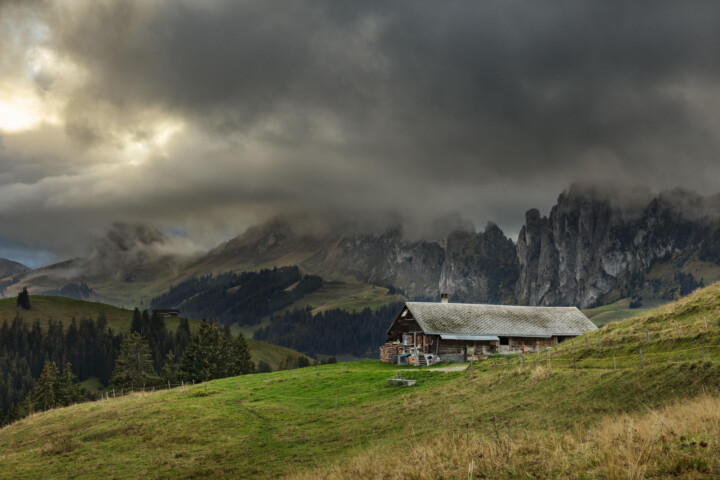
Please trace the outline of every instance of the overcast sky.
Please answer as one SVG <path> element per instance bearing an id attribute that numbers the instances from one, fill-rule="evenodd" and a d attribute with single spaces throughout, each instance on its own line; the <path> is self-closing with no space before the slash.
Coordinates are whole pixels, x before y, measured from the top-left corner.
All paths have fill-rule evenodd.
<path id="1" fill-rule="evenodd" d="M 536 207 L 546 214 L 562 190 L 575 180 L 645 185 L 655 191 L 681 186 L 707 194 L 720 191 L 720 5 L 716 2 L 538 1 L 368 1 L 108 0 L 0 1 L 0 254 L 35 266 L 80 253 L 114 221 L 149 222 L 168 232 L 186 236 L 187 244 L 209 247 L 279 212 L 312 211 L 350 218 L 395 216 L 417 223 L 455 210 L 481 228 L 489 219 L 516 235 L 527 208 Z"/>

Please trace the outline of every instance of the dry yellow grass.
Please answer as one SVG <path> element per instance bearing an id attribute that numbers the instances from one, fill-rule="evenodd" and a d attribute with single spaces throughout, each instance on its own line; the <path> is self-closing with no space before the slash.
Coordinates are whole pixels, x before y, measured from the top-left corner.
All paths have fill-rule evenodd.
<path id="1" fill-rule="evenodd" d="M 720 478 L 720 399 L 714 396 L 702 395 L 692 400 L 679 402 L 640 414 L 603 417 L 594 427 L 561 434 L 511 430 L 502 419 L 482 419 L 493 423 L 492 436 L 481 436 L 469 429 L 465 434 L 443 435 L 398 451 L 377 451 L 362 453 L 339 464 L 293 475 L 290 479 L 340 480 L 349 478 L 366 479 L 409 479 L 426 480 L 496 478 L 593 478 L 616 479 L 673 478 Z"/>

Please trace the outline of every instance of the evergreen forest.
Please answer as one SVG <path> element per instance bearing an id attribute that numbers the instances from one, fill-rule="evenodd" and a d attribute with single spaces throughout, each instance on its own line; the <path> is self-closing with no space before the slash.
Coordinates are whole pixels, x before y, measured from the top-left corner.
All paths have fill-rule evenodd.
<path id="1" fill-rule="evenodd" d="M 166 293 L 152 300 L 151 305 L 153 309 L 179 308 L 185 316 L 192 318 L 213 318 L 221 324 L 228 325 L 235 323 L 242 325 L 253 325 L 259 323 L 261 318 L 290 305 L 304 296 L 315 291 L 322 286 L 322 280 L 320 276 L 307 275 L 303 276 L 297 266 L 259 270 L 259 272 L 245 272 L 240 274 L 228 272 L 214 276 L 210 275 L 194 278 L 171 287 Z"/>
<path id="2" fill-rule="evenodd" d="M 296 310 L 272 316 L 268 325 L 256 331 L 254 335 L 254 339 L 261 340 L 294 349 L 311 356 L 322 355 L 334 355 L 347 353 L 364 358 L 378 358 L 378 347 L 386 342 L 386 333 L 392 319 L 402 309 L 402 303 L 396 302 L 374 310 L 366 308 L 359 312 L 349 312 L 339 309 L 333 309 L 313 315 L 310 310 Z"/>

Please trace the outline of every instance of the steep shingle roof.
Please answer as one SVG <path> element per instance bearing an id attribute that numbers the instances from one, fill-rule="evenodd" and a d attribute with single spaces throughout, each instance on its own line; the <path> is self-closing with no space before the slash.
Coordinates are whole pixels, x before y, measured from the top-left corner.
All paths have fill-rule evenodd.
<path id="1" fill-rule="evenodd" d="M 576 307 L 538 307 L 449 303 L 407 302 L 406 306 L 426 334 L 485 335 L 539 337 L 564 336 L 576 336 L 596 329 L 595 325 Z"/>

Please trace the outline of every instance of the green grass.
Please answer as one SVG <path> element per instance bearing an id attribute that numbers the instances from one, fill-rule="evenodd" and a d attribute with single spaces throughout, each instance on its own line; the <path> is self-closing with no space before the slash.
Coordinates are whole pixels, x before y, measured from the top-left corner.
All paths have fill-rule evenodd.
<path id="1" fill-rule="evenodd" d="M 65 324 L 75 317 L 76 319 L 87 318 L 97 319 L 100 314 L 104 314 L 110 327 L 117 333 L 129 333 L 132 319 L 133 311 L 97 302 L 92 302 L 57 296 L 30 295 L 31 310 L 21 310 L 20 314 L 25 322 L 33 322 L 39 319 L 42 329 L 46 328 L 48 319 L 59 320 Z M 0 299 L 0 324 L 4 321 L 11 322 L 17 313 L 16 298 Z M 165 322 L 168 329 L 175 330 L 180 322 L 180 317 L 166 317 Z M 191 330 L 194 330 L 199 322 L 189 319 Z"/>
<path id="2" fill-rule="evenodd" d="M 702 393 L 717 394 L 720 390 L 720 285 L 713 285 L 680 301 L 607 326 L 543 354 L 525 355 L 525 367 L 518 356 L 479 362 L 468 372 L 439 373 L 423 367 L 402 373 L 419 381 L 415 388 L 387 387 L 385 380 L 405 368 L 374 362 L 351 363 L 347 374 L 345 363 L 287 371 L 216 380 L 192 390 L 139 394 L 37 414 L 0 430 L 0 460 L 4 472 L 13 472 L 11 478 L 275 478 L 295 474 L 302 475 L 376 452 L 402 452 L 447 434 L 463 437 L 468 433 L 492 440 L 500 418 L 503 438 L 519 438 L 531 432 L 539 438 L 555 438 L 570 431 L 585 439 L 583 432 L 622 413 L 641 415 L 675 401 L 690 399 Z M 496 477 L 513 478 L 533 472 L 531 464 L 527 470 L 514 470 L 508 465 L 497 470 Z M 579 471 L 564 472 L 559 464 L 553 476 L 577 478 Z M 703 344 L 711 356 L 703 363 L 698 349 Z M 641 369 L 638 363 L 640 347 L 649 359 Z M 454 478 L 461 476 L 436 473 L 435 477 Z M 518 459 L 530 452 L 517 452 Z"/>
<path id="3" fill-rule="evenodd" d="M 332 309 L 341 309 L 349 312 L 362 310 L 368 308 L 375 310 L 390 303 L 405 301 L 402 296 L 389 294 L 387 288 L 366 283 L 349 281 L 325 281 L 320 289 L 305 296 L 287 307 L 273 314 L 280 315 L 287 311 L 292 311 L 298 309 L 304 310 L 307 306 L 311 306 L 313 315 Z M 270 324 L 269 317 L 264 317 L 258 324 L 241 326 L 233 325 L 233 332 L 241 331 L 246 338 L 252 338 L 255 331 Z"/>
<path id="4" fill-rule="evenodd" d="M 108 321 L 108 325 L 117 333 L 129 333 L 132 319 L 133 311 L 101 303 L 73 299 L 65 297 L 52 296 L 30 295 L 31 311 L 21 311 L 21 316 L 25 322 L 33 322 L 39 320 L 42 328 L 45 329 L 49 318 L 62 321 L 65 325 L 74 317 L 81 320 L 82 317 L 96 319 L 102 312 Z M 281 360 L 285 359 L 288 355 L 297 356 L 302 355 L 291 349 L 256 340 L 246 337 L 255 363 L 262 360 L 269 364 L 273 369 L 277 369 Z M 4 321 L 10 322 L 14 319 L 16 312 L 16 298 L 0 299 L 0 325 Z M 166 317 L 165 322 L 168 329 L 175 330 L 181 319 L 177 317 Z M 188 319 L 192 332 L 200 325 L 198 320 Z"/>
<path id="5" fill-rule="evenodd" d="M 79 383 L 80 387 L 85 390 L 89 392 L 95 393 L 99 393 L 100 391 L 104 391 L 104 388 L 100 381 L 97 377 L 91 377 Z"/>
<path id="6" fill-rule="evenodd" d="M 289 356 L 296 357 L 301 356 L 305 356 L 294 350 L 284 347 L 246 337 L 246 341 L 251 351 L 252 358 L 256 365 L 259 361 L 263 361 L 272 367 L 272 369 L 277 369 L 279 364 Z M 309 357 L 305 357 L 310 361 L 313 362 Z"/>
<path id="7" fill-rule="evenodd" d="M 66 322 L 73 318 L 97 318 L 102 312 L 107 319 L 110 327 L 117 332 L 128 332 L 132 318 L 132 310 L 123 309 L 110 305 L 56 296 L 30 295 L 31 310 L 19 312 L 26 322 L 33 322 L 37 319 L 41 321 L 41 325 L 44 329 L 49 318 Z M 0 323 L 4 321 L 11 322 L 16 314 L 16 298 L 0 299 Z"/>
<path id="8" fill-rule="evenodd" d="M 628 319 L 640 314 L 651 310 L 668 302 L 661 300 L 644 300 L 642 307 L 633 309 L 629 308 L 630 298 L 624 298 L 613 303 L 599 307 L 581 310 L 598 328 L 610 322 Z"/>

